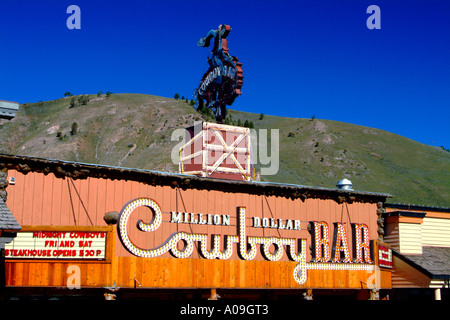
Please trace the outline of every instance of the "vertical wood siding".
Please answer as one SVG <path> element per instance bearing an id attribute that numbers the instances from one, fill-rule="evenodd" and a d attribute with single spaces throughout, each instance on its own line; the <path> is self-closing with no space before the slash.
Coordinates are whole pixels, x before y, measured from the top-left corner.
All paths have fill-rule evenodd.
<path id="1" fill-rule="evenodd" d="M 327 221 L 333 234 L 333 222 L 345 222 L 349 241 L 351 237 L 350 223 L 366 223 L 369 227 L 370 239 L 377 239 L 376 203 L 365 203 L 339 204 L 332 200 L 309 199 L 305 201 L 281 197 L 207 190 L 179 189 L 166 186 L 153 186 L 133 181 L 90 178 L 83 180 L 59 179 L 51 173 L 47 175 L 31 172 L 25 175 L 10 169 L 8 175 L 16 178 L 16 184 L 8 187 L 7 205 L 22 226 L 89 227 L 106 226 L 103 217 L 109 211 L 120 211 L 128 201 L 141 197 L 151 198 L 159 204 L 163 213 L 163 222 L 156 232 L 140 232 L 135 228 L 137 220 L 150 221 L 153 216 L 152 210 L 142 207 L 133 212 L 129 226 L 130 238 L 144 248 L 153 248 L 164 242 L 172 232 L 181 231 L 192 233 L 238 235 L 237 207 L 245 206 L 247 214 L 247 234 L 253 236 L 295 238 L 305 238 L 309 247 L 312 239 L 306 227 L 309 221 Z M 233 255 L 229 260 L 208 260 L 201 257 L 197 249 L 188 259 L 177 259 L 166 253 L 157 258 L 146 259 L 133 256 L 120 243 L 114 227 L 111 260 L 107 262 L 7 261 L 7 285 L 28 286 L 65 286 L 67 279 L 67 266 L 79 265 L 82 273 L 82 286 L 91 287 L 111 286 L 114 282 L 121 287 L 133 287 L 135 278 L 145 287 L 196 287 L 259 288 L 361 288 L 361 281 L 365 281 L 370 274 L 365 271 L 327 271 L 309 270 L 307 283 L 301 286 L 294 281 L 293 272 L 296 262 L 291 262 L 285 254 L 281 260 L 276 262 L 266 261 L 259 252 L 253 261 L 240 260 L 236 244 Z M 230 226 L 170 223 L 171 211 L 208 214 L 231 215 Z M 301 220 L 301 231 L 252 227 L 252 216 Z M 311 261 L 311 254 L 307 249 L 307 261 Z"/>

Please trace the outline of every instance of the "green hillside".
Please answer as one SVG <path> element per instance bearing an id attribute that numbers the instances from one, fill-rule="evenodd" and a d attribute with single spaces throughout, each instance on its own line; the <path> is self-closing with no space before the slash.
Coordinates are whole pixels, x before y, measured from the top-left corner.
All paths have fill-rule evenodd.
<path id="1" fill-rule="evenodd" d="M 391 193 L 394 197 L 393 202 L 438 206 L 450 206 L 450 153 L 440 148 L 429 146 L 386 131 L 340 122 L 326 120 L 285 118 L 265 115 L 260 121 L 260 115 L 229 110 L 233 120 L 251 121 L 256 129 L 279 129 L 280 143 L 280 166 L 277 176 L 262 176 L 262 180 L 326 187 L 334 187 L 339 179 L 346 178 L 352 180 L 355 190 Z M 53 101 L 23 104 L 14 120 L 0 122 L 0 152 L 12 154 L 164 171 L 177 172 L 179 167 L 171 162 L 170 153 L 178 141 L 170 141 L 174 129 L 193 125 L 195 120 L 203 120 L 203 116 L 197 112 L 186 102 L 173 99 L 141 94 L 114 94 L 108 97 L 92 95 L 85 106 L 78 102 L 79 96 L 63 98 Z M 73 97 L 77 102 L 73 108 L 70 103 Z M 76 123 L 74 132 L 72 123 Z"/>

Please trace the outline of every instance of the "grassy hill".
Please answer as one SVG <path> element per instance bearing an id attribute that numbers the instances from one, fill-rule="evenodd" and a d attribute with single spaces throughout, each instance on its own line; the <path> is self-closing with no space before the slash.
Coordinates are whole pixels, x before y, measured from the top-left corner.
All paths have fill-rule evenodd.
<path id="1" fill-rule="evenodd" d="M 260 121 L 260 115 L 229 110 L 233 120 L 252 121 L 256 129 L 279 129 L 280 143 L 280 166 L 277 176 L 263 176 L 261 180 L 327 187 L 334 187 L 339 179 L 346 178 L 352 180 L 355 190 L 391 193 L 394 197 L 393 202 L 440 206 L 450 206 L 450 153 L 440 148 L 429 146 L 386 131 L 329 120 L 285 118 L 265 115 Z M 177 172 L 179 167 L 171 162 L 170 153 L 177 142 L 170 139 L 174 129 L 192 125 L 195 120 L 204 120 L 202 116 L 184 101 L 148 95 L 134 94 L 114 94 L 109 97 L 93 95 L 85 106 L 78 103 L 72 108 L 70 102 L 73 96 L 51 101 L 26 104 L 21 105 L 18 114 L 13 120 L 0 122 L 0 152 L 19 155 L 165 171 Z M 78 128 L 76 133 L 71 130 L 75 121 Z"/>

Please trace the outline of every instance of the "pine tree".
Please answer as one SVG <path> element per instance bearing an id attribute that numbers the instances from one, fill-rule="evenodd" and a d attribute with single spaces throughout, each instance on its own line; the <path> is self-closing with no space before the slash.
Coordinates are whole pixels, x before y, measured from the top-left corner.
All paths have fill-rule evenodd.
<path id="1" fill-rule="evenodd" d="M 73 135 L 77 134 L 78 130 L 78 126 L 77 122 L 74 122 L 72 125 L 71 129 L 70 134 Z"/>

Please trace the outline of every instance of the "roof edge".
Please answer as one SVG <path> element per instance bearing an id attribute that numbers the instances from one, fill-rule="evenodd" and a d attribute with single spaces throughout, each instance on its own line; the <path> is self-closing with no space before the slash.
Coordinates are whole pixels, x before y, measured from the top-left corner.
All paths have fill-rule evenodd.
<path id="1" fill-rule="evenodd" d="M 450 279 L 450 274 L 434 274 L 420 265 L 410 259 L 406 256 L 392 249 L 392 252 L 394 256 L 395 256 L 406 263 L 412 267 L 425 275 L 431 279 Z"/>
<path id="2" fill-rule="evenodd" d="M 448 212 L 450 212 L 450 207 L 441 207 L 431 206 L 421 205 L 411 204 L 391 203 L 387 203 L 386 202 L 385 207 L 407 210 L 431 211 Z"/>
<path id="3" fill-rule="evenodd" d="M 413 261 L 409 259 L 404 255 L 392 249 L 392 253 L 394 256 L 398 258 L 412 267 L 425 275 L 430 278 L 433 278 L 433 274 L 424 268 Z"/>
<path id="4" fill-rule="evenodd" d="M 345 202 L 385 202 L 387 198 L 391 198 L 391 194 L 349 190 L 343 190 L 335 188 L 328 188 L 289 184 L 266 182 L 252 182 L 220 179 L 199 177 L 191 175 L 112 166 L 40 158 L 34 157 L 0 154 L 0 169 L 14 169 L 24 174 L 31 172 L 40 172 L 46 175 L 52 173 L 58 178 L 85 179 L 90 177 L 117 180 L 130 180 L 144 183 L 150 185 L 164 185 L 182 189 L 217 190 L 229 192 L 237 192 L 281 196 L 288 198 L 299 198 L 303 200 L 310 198 L 332 199 L 340 203 Z"/>
<path id="5" fill-rule="evenodd" d="M 411 217 L 420 218 L 424 218 L 426 215 L 426 213 L 424 212 L 403 211 L 390 211 L 392 212 L 387 212 L 383 213 L 384 218 L 385 217 L 398 216 Z"/>

